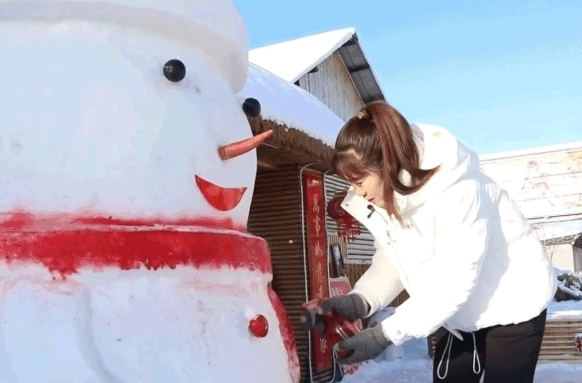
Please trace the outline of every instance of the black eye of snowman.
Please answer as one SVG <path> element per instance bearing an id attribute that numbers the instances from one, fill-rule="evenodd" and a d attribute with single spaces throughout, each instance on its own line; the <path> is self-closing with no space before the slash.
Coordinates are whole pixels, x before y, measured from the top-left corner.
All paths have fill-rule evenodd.
<path id="1" fill-rule="evenodd" d="M 257 99 L 248 97 L 250 98 L 245 99 L 242 105 L 242 108 L 245 114 L 250 117 L 255 117 L 259 116 L 261 111 L 261 107 L 260 103 Z"/>
<path id="2" fill-rule="evenodd" d="M 165 63 L 163 69 L 163 74 L 169 81 L 174 82 L 178 82 L 184 79 L 186 74 L 186 68 L 183 62 L 176 59 L 172 59 Z"/>

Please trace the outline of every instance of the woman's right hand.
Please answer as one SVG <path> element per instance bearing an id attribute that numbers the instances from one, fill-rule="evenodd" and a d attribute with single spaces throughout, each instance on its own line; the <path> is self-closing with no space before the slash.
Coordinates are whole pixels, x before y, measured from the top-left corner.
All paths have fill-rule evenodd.
<path id="1" fill-rule="evenodd" d="M 318 312 L 321 314 L 332 313 L 343 318 L 353 321 L 363 318 L 369 313 L 369 306 L 365 299 L 360 295 L 356 293 L 352 293 L 346 295 L 333 297 L 322 300 Z"/>

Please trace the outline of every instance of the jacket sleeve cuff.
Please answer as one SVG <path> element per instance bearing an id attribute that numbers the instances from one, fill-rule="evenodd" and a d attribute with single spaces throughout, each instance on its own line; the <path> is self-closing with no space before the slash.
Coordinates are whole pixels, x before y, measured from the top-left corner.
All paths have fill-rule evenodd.
<path id="1" fill-rule="evenodd" d="M 406 342 L 414 337 L 407 334 L 399 329 L 403 327 L 396 323 L 394 319 L 398 320 L 399 319 L 394 317 L 397 315 L 394 315 L 381 322 L 382 329 L 385 335 L 394 345 L 399 346 Z"/>
<path id="2" fill-rule="evenodd" d="M 365 316 L 363 316 L 363 318 L 367 318 L 373 315 L 380 307 L 379 299 L 375 299 L 373 294 L 371 294 L 368 292 L 362 289 L 355 288 L 349 293 L 352 294 L 356 294 L 360 296 L 368 305 L 369 309 Z"/>

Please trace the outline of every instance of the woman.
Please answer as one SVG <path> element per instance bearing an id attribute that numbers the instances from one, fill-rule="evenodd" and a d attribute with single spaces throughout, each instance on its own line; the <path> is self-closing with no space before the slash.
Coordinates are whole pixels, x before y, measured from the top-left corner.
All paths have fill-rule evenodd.
<path id="1" fill-rule="evenodd" d="M 335 351 L 350 351 L 350 355 L 337 361 L 348 364 L 375 358 L 390 344 L 399 345 L 413 338 L 425 338 L 441 327 L 447 330 L 436 346 L 433 371 L 433 382 L 478 382 L 484 373 L 484 382 L 532 382 L 544 332 L 547 305 L 552 299 L 557 287 L 556 277 L 548 257 L 526 220 L 506 192 L 480 171 L 478 156 L 441 127 L 430 125 L 412 125 L 393 107 L 383 102 L 374 102 L 364 108 L 342 128 L 336 141 L 333 165 L 336 172 L 352 184 L 341 206 L 374 234 L 376 250 L 372 264 L 347 296 L 330 298 L 321 302 L 320 313 L 331 312 L 351 320 L 368 317 L 389 303 L 405 288 L 411 297 L 379 325 L 338 343 Z"/>

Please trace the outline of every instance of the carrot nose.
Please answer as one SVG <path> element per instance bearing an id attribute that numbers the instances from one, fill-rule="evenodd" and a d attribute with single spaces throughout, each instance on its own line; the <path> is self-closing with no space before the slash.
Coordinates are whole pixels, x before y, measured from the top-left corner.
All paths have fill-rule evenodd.
<path id="1" fill-rule="evenodd" d="M 260 134 L 247 139 L 242 140 L 234 143 L 219 147 L 218 152 L 220 157 L 223 161 L 234 158 L 249 152 L 254 149 L 255 149 L 269 137 L 274 131 L 270 130 Z"/>

